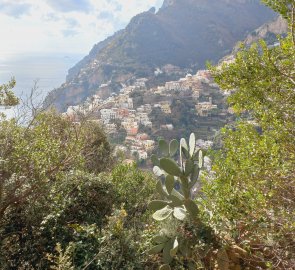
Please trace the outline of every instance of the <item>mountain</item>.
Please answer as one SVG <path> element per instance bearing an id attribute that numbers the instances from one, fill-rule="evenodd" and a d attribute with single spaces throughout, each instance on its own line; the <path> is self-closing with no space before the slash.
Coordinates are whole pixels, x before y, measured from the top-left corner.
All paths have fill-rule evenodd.
<path id="1" fill-rule="evenodd" d="M 254 31 L 249 34 L 243 42 L 246 46 L 249 46 L 254 43 L 262 39 L 266 41 L 268 45 L 273 45 L 277 42 L 278 42 L 277 36 L 283 36 L 287 34 L 288 26 L 288 25 L 287 21 L 280 16 L 277 17 L 277 18 L 272 21 L 269 22 L 264 24 L 260 27 Z M 238 44 L 234 49 L 235 52 L 238 48 Z"/>
<path id="2" fill-rule="evenodd" d="M 231 51 L 237 41 L 242 40 L 255 29 L 275 17 L 275 13 L 261 4 L 259 0 L 165 0 L 158 12 L 153 9 L 135 16 L 130 22 L 125 29 L 118 32 L 104 41 L 96 44 L 87 56 L 69 71 L 66 82 L 59 88 L 52 91 L 46 99 L 45 103 L 48 104 L 52 102 L 57 109 L 63 111 L 67 105 L 74 105 L 81 102 L 91 95 L 100 93 L 100 85 L 112 82 L 108 90 L 102 93 L 106 96 L 120 87 L 120 83 L 125 83 L 135 78 L 145 77 L 149 78 L 154 76 L 154 71 L 167 65 L 181 69 L 189 69 L 193 72 L 204 67 L 207 60 L 216 62 Z"/>
<path id="3" fill-rule="evenodd" d="M 224 62 L 230 62 L 235 59 L 236 54 L 238 53 L 241 47 L 241 44 L 245 45 L 248 48 L 255 43 L 259 42 L 259 40 L 264 40 L 269 47 L 277 46 L 275 45 L 279 43 L 278 36 L 283 37 L 287 35 L 288 28 L 288 24 L 286 20 L 280 16 L 277 16 L 276 18 L 264 24 L 247 35 L 247 37 L 241 42 L 242 41 L 237 42 L 233 49 L 231 53 L 225 56 L 219 60 L 219 64 L 222 64 Z"/>

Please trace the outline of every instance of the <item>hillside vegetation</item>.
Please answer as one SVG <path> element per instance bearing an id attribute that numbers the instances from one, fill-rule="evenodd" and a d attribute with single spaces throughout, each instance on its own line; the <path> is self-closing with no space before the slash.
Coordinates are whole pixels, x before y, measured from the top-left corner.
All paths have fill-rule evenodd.
<path id="1" fill-rule="evenodd" d="M 266 4 L 287 19 L 289 28 L 287 36 L 281 38 L 278 46 L 270 47 L 263 40 L 249 47 L 241 46 L 233 62 L 210 68 L 216 81 L 223 90 L 231 91 L 228 101 L 240 119 L 224 129 L 219 139 L 220 149 L 207 151 L 196 147 L 196 139 L 193 134 L 187 139 L 158 142 L 158 153 L 152 157 L 153 173 L 137 169 L 135 165 L 125 165 L 123 156 L 115 157 L 103 131 L 96 123 L 87 120 L 75 123 L 55 112 L 35 112 L 29 123 L 22 124 L 16 119 L 8 120 L 2 117 L 0 124 L 0 268 L 4 270 L 19 269 L 93 269 L 97 270 L 138 269 L 182 270 L 187 269 L 224 270 L 294 269 L 295 261 L 294 223 L 295 203 L 295 6 L 294 0 L 264 0 Z M 13 82 L 0 87 L 0 105 L 15 105 L 17 101 L 12 92 Z"/>

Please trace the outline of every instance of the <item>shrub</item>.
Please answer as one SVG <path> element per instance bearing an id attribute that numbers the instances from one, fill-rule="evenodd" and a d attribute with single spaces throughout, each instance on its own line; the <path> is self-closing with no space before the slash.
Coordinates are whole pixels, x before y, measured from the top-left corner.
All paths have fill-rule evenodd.
<path id="1" fill-rule="evenodd" d="M 122 203 L 128 214 L 129 218 L 132 218 L 136 216 L 140 216 L 146 212 L 147 208 L 148 200 L 154 196 L 154 190 L 156 185 L 156 181 L 153 176 L 150 172 L 144 171 L 139 170 L 135 164 L 131 165 L 127 165 L 119 164 L 113 170 L 111 174 L 112 182 L 116 189 L 121 205 Z"/>
<path id="2" fill-rule="evenodd" d="M 16 120 L 4 121 L 0 123 L 0 228 L 1 233 L 0 258 L 1 269 L 34 269 L 39 268 L 48 270 L 48 260 L 44 257 L 46 253 L 52 252 L 58 241 L 64 250 L 70 241 L 80 241 L 81 238 L 86 239 L 85 235 L 76 234 L 75 228 L 76 224 L 86 226 L 94 224 L 99 232 L 106 220 L 105 216 L 110 214 L 112 206 L 117 197 L 112 184 L 106 176 L 97 177 L 90 172 L 97 173 L 112 167 L 112 157 L 111 148 L 104 134 L 99 127 L 92 123 L 87 122 L 77 125 L 53 112 L 37 114 L 27 126 L 19 125 Z M 97 243 L 88 240 L 88 245 L 94 247 Z M 87 247 L 82 252 L 87 253 Z"/>
<path id="3" fill-rule="evenodd" d="M 97 236 L 100 232 L 102 228 L 107 222 L 107 216 L 112 213 L 112 205 L 115 203 L 116 195 L 112 184 L 107 177 L 99 177 L 83 172 L 70 172 L 52 185 L 47 195 L 39 198 L 32 203 L 21 204 L 12 208 L 6 216 L 1 225 L 1 243 L 2 269 L 17 269 L 23 265 L 27 265 L 34 269 L 38 268 L 47 269 L 49 263 L 45 256 L 48 253 L 54 253 L 54 248 L 58 242 L 64 250 L 71 242 L 82 243 L 76 247 L 73 256 L 74 265 L 78 266 L 82 265 L 95 255 L 100 243 Z"/>

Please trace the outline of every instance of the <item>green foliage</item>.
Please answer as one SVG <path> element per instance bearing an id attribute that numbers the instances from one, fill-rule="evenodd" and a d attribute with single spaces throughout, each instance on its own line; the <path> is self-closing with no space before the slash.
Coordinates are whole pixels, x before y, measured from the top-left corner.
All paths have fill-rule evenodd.
<path id="1" fill-rule="evenodd" d="M 132 218 L 135 214 L 138 215 L 145 212 L 147 207 L 147 200 L 154 196 L 154 191 L 156 183 L 154 178 L 151 173 L 142 171 L 138 169 L 135 164 L 131 165 L 124 165 L 120 164 L 115 167 L 112 171 L 111 176 L 111 180 L 115 187 L 117 193 L 119 197 L 120 204 L 124 204 L 124 208 L 128 212 L 129 218 Z"/>
<path id="2" fill-rule="evenodd" d="M 99 125 L 88 122 L 82 124 L 81 133 L 82 138 L 84 143 L 82 151 L 83 156 L 85 160 L 85 166 L 88 171 L 95 173 L 99 173 L 103 171 L 111 171 L 114 162 L 112 154 L 112 147 L 108 141 L 106 136 Z"/>
<path id="3" fill-rule="evenodd" d="M 73 245 L 69 245 L 63 253 L 63 251 L 60 244 L 58 243 L 55 249 L 58 254 L 57 256 L 52 255 L 48 255 L 48 259 L 55 264 L 51 265 L 50 269 L 55 270 L 74 270 L 74 268 L 71 261 L 71 256 L 73 252 Z"/>
<path id="4" fill-rule="evenodd" d="M 292 19 L 292 13 L 294 10 L 295 5 L 293 0 L 262 0 L 263 4 L 264 3 L 275 11 L 279 13 L 285 18 L 291 21 Z M 293 11 L 292 10 L 293 8 Z"/>
<path id="5" fill-rule="evenodd" d="M 152 241 L 154 245 L 149 251 L 150 254 L 162 253 L 163 257 L 163 261 L 166 265 L 160 266 L 164 269 L 167 268 L 174 258 L 179 253 L 186 257 L 186 250 L 189 245 L 189 241 L 180 233 L 180 228 L 189 221 L 201 228 L 205 227 L 200 220 L 199 210 L 197 205 L 194 200 L 193 190 L 199 178 L 200 171 L 203 166 L 203 157 L 202 150 L 196 148 L 196 142 L 195 135 L 191 133 L 188 145 L 185 139 L 181 139 L 180 144 L 175 140 L 171 141 L 169 144 L 163 140 L 159 140 L 159 148 L 164 157 L 159 159 L 155 156 L 151 157 L 155 166 L 154 171 L 156 175 L 165 179 L 164 184 L 159 179 L 156 188 L 162 200 L 155 200 L 150 202 L 149 208 L 154 211 L 153 218 L 157 221 L 162 222 L 162 226 L 159 234 L 154 237 Z M 172 158 L 176 153 L 179 145 L 180 155 L 180 165 Z M 175 186 L 179 185 L 179 191 Z"/>
<path id="6" fill-rule="evenodd" d="M 91 123 L 83 123 L 76 125 L 53 112 L 39 114 L 26 126 L 20 125 L 14 120 L 0 122 L 0 174 L 1 178 L 0 187 L 0 208 L 1 254 L 0 263 L 1 269 L 19 269 L 25 265 L 32 269 L 48 269 L 49 263 L 45 257 L 46 253 L 53 253 L 57 242 L 61 243 L 63 250 L 71 241 L 76 242 L 87 239 L 84 246 L 77 246 L 76 250 L 80 255 L 73 255 L 75 265 L 83 264 L 98 246 L 99 242 L 88 237 L 89 233 L 83 230 L 78 234 L 78 228 L 94 224 L 97 232 L 106 222 L 106 215 L 111 215 L 111 207 L 117 197 L 113 187 L 107 176 L 103 177 L 97 177 L 92 174 L 112 167 L 111 149 L 102 131 L 96 126 Z"/>
<path id="7" fill-rule="evenodd" d="M 97 265 L 95 269 L 107 270 L 126 269 L 144 269 L 142 258 L 142 256 L 140 253 L 139 235 L 137 231 L 133 228 L 131 229 L 127 229 L 129 223 L 128 218 L 127 212 L 123 209 L 118 209 L 120 210 L 115 210 L 113 214 L 109 217 L 109 221 L 108 225 L 103 232 L 102 238 L 100 238 L 101 242 L 100 250 L 95 257 L 96 265 Z"/>
<path id="8" fill-rule="evenodd" d="M 228 100 L 238 114 L 246 110 L 251 112 L 252 115 L 258 123 L 264 129 L 269 129 L 269 126 L 273 126 L 283 134 L 283 135 L 291 131 L 294 120 L 294 106 L 295 94 L 293 89 L 295 84 L 294 77 L 294 58 L 295 60 L 294 46 L 290 35 L 286 38 L 280 40 L 281 45 L 272 49 L 268 49 L 264 41 L 261 41 L 259 47 L 256 43 L 249 49 L 242 48 L 237 55 L 236 60 L 233 64 L 229 65 L 224 64 L 221 70 L 213 68 L 215 79 L 223 89 L 239 89 L 239 91 L 234 91 Z"/>
<path id="9" fill-rule="evenodd" d="M 10 82 L 7 84 L 0 85 L 0 106 L 14 106 L 18 104 L 19 103 L 19 99 L 16 97 L 12 91 L 12 90 L 15 86 L 16 82 L 14 78 L 12 78 Z"/>
<path id="10" fill-rule="evenodd" d="M 225 242 L 233 242 L 250 251 L 245 263 L 255 260 L 257 265 L 265 268 L 275 264 L 277 269 L 289 269 L 294 263 L 291 258 L 294 254 L 292 235 L 294 231 L 294 222 L 293 218 L 295 211 L 293 199 L 295 195 L 294 185 L 295 149 L 294 131 L 295 127 L 295 52 L 294 29 L 294 5 L 293 1 L 263 1 L 289 19 L 290 32 L 286 38 L 280 38 L 280 45 L 271 49 L 262 41 L 247 49 L 242 46 L 233 63 L 224 65 L 212 69 L 216 81 L 224 90 L 233 90 L 228 101 L 241 117 L 241 121 L 223 130 L 223 146 L 220 152 L 215 153 L 213 166 L 214 174 L 208 175 L 203 187 L 203 191 L 206 195 L 206 199 L 203 204 L 210 214 L 207 218 L 211 225 L 222 235 Z"/>
<path id="11" fill-rule="evenodd" d="M 287 38 L 280 38 L 280 46 L 269 49 L 263 41 L 249 49 L 241 48 L 234 63 L 217 68 L 212 68 L 215 79 L 225 89 L 233 91 L 228 100 L 241 117 L 240 121 L 222 130 L 222 150 L 212 153 L 213 171 L 203 172 L 202 197 L 195 194 L 195 186 L 200 184 L 200 173 L 204 166 L 204 153 L 196 147 L 195 135 L 191 134 L 188 143 L 185 139 L 159 142 L 161 157 L 153 156 L 154 172 L 160 179 L 156 182 L 150 173 L 137 170 L 135 165 L 118 165 L 113 168 L 112 150 L 99 126 L 86 122 L 76 125 L 53 112 L 39 114 L 26 126 L 19 125 L 15 120 L 0 122 L 0 269 L 15 269 L 154 269 L 159 267 L 163 270 L 176 269 L 238 269 L 250 267 L 257 269 L 291 269 L 294 264 L 294 248 L 295 144 L 294 136 L 295 124 L 295 69 L 294 17 L 292 13 L 292 1 L 264 1 L 288 18 L 291 30 Z M 11 104 L 18 102 L 7 94 L 14 85 L 13 81 L 0 89 L 0 102 Z M 153 220 L 148 220 L 147 201 L 152 212 Z"/>
<path id="12" fill-rule="evenodd" d="M 37 197 L 47 192 L 46 190 L 50 184 L 59 179 L 60 175 L 64 172 L 76 169 L 83 169 L 90 172 L 98 172 L 111 166 L 111 149 L 106 137 L 100 129 L 95 124 L 89 123 L 83 123 L 79 126 L 74 124 L 68 120 L 53 112 L 38 114 L 31 122 L 28 126 L 21 126 L 14 120 L 0 122 L 0 155 L 1 161 L 0 168 L 0 172 L 3 179 L 0 185 L 0 198 L 1 202 L 0 209 L 0 218 L 2 218 L 6 210 L 15 203 L 20 203 L 24 202 L 29 198 Z"/>
<path id="13" fill-rule="evenodd" d="M 34 204 L 31 200 L 20 205 L 16 206 L 7 213 L 1 224 L 1 262 L 3 262 L 2 269 L 9 269 L 26 264 L 34 268 L 40 267 L 43 269 L 47 269 L 49 262 L 43 258 L 48 253 L 58 255 L 54 249 L 57 242 L 61 244 L 62 249 L 66 248 L 72 241 L 75 245 L 75 251 L 71 256 L 74 266 L 79 267 L 85 264 L 90 258 L 94 257 L 100 245 L 99 236 L 99 232 L 107 222 L 107 218 L 112 212 L 112 205 L 117 203 L 115 190 L 113 185 L 107 177 L 99 177 L 83 172 L 71 172 L 66 174 L 48 188 L 48 194 L 42 196 L 34 199 Z"/>

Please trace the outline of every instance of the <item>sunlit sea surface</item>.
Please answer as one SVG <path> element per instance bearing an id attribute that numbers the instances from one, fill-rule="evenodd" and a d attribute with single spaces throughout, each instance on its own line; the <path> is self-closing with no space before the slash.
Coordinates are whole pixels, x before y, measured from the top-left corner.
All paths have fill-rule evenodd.
<path id="1" fill-rule="evenodd" d="M 79 54 L 69 54 L 65 53 L 55 54 L 34 54 L 0 54 L 0 84 L 7 83 L 13 76 L 16 80 L 16 86 L 14 89 L 15 94 L 23 99 L 30 94 L 32 88 L 37 81 L 39 95 L 38 99 L 44 99 L 49 91 L 60 86 L 65 80 L 69 68 L 75 65 L 78 61 L 82 59 L 83 55 Z M 10 116 L 13 114 L 13 110 L 0 108 L 1 111 Z"/>

